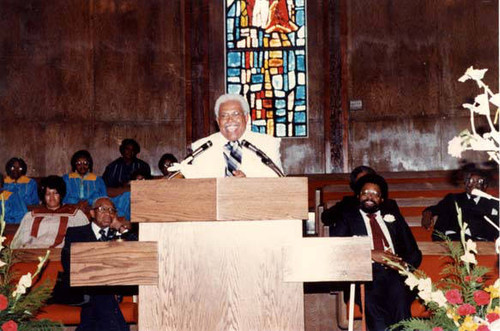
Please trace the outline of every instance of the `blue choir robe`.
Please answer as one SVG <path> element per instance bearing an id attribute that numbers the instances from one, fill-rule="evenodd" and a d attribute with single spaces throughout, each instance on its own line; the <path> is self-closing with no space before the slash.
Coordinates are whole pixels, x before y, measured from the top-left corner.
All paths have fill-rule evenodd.
<path id="1" fill-rule="evenodd" d="M 24 216 L 28 211 L 26 205 L 18 193 L 12 192 L 7 190 L 3 190 L 0 194 L 0 212 L 1 210 L 1 204 L 3 199 L 5 207 L 5 217 L 4 219 L 7 224 L 19 224 Z"/>
<path id="2" fill-rule="evenodd" d="M 110 198 L 114 205 L 117 210 L 117 213 L 119 217 L 123 217 L 127 220 L 130 221 L 130 192 L 125 192 L 115 197 L 111 198 Z"/>
<path id="3" fill-rule="evenodd" d="M 4 189 L 13 192 L 18 193 L 26 205 L 38 205 L 40 201 L 39 202 L 38 190 L 36 181 L 24 175 L 16 180 L 12 179 L 10 176 L 6 176 L 4 180 Z"/>
<path id="4" fill-rule="evenodd" d="M 66 195 L 62 202 L 65 204 L 76 204 L 82 201 L 87 201 L 90 206 L 96 198 L 100 197 L 107 196 L 106 187 L 103 180 L 100 176 L 97 176 L 93 173 L 88 173 L 82 178 L 78 173 L 74 172 L 72 173 L 66 174 L 62 177 L 66 184 Z"/>

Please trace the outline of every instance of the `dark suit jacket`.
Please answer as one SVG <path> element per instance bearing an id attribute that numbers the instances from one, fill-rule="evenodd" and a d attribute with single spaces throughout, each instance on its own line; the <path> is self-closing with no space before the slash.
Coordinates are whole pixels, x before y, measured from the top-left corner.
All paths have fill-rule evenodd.
<path id="1" fill-rule="evenodd" d="M 66 233 L 64 246 L 61 252 L 61 262 L 63 267 L 63 271 L 59 276 L 53 292 L 53 298 L 52 302 L 56 303 L 71 304 L 78 305 L 84 301 L 84 295 L 89 294 L 120 294 L 127 295 L 136 294 L 137 290 L 137 286 L 127 287 L 123 286 L 117 287 L 70 287 L 70 258 L 71 244 L 77 242 L 97 242 L 97 239 L 93 231 L 90 222 L 89 224 L 82 226 L 68 228 Z M 137 240 L 137 236 L 133 233 L 130 233 L 123 239 L 128 240 Z"/>
<path id="2" fill-rule="evenodd" d="M 468 224 L 471 232 L 471 236 L 465 236 L 474 240 L 491 241 L 495 241 L 499 235 L 498 231 L 485 220 L 483 216 L 486 216 L 495 223 L 498 224 L 498 211 L 499 207 L 498 202 L 491 200 L 481 198 L 477 204 L 464 193 L 456 194 L 449 194 L 435 206 L 428 207 L 426 210 L 430 210 L 432 214 L 439 216 L 433 229 L 444 234 L 447 231 L 453 231 L 456 233 L 447 235 L 452 240 L 460 240 L 460 231 L 455 203 L 462 209 L 462 220 Z M 433 240 L 441 240 L 439 237 L 433 234 Z M 497 211 L 496 215 L 493 215 L 493 210 Z"/>
<path id="3" fill-rule="evenodd" d="M 421 264 L 422 255 L 408 225 L 400 213 L 387 212 L 387 210 L 381 209 L 382 216 L 389 214 L 391 214 L 395 217 L 395 221 L 391 223 L 385 222 L 388 229 L 394 246 L 395 252 L 400 257 L 407 263 L 417 268 Z M 368 235 L 367 229 L 359 208 L 352 208 L 343 211 L 342 216 L 336 223 L 332 230 L 332 235 L 341 237 L 358 236 Z"/>

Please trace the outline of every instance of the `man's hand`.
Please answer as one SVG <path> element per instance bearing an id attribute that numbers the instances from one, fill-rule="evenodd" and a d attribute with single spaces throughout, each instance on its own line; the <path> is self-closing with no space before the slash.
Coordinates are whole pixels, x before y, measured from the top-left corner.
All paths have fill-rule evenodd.
<path id="1" fill-rule="evenodd" d="M 246 174 L 240 170 L 237 170 L 233 171 L 233 176 L 235 177 L 242 178 L 246 177 Z"/>
<path id="2" fill-rule="evenodd" d="M 120 221 L 116 215 L 114 215 L 113 219 L 110 225 L 110 228 L 117 230 L 120 233 L 124 233 L 130 230 L 131 226 L 129 222 L 124 221 Z"/>
<path id="3" fill-rule="evenodd" d="M 424 210 L 422 214 L 421 224 L 424 228 L 429 229 L 433 226 L 435 219 L 435 218 L 430 210 Z"/>
<path id="4" fill-rule="evenodd" d="M 379 263 L 395 270 L 399 270 L 396 267 L 389 265 L 387 260 L 397 263 L 405 267 L 406 265 L 402 258 L 394 254 L 389 250 L 385 251 L 381 250 L 372 250 L 371 252 L 371 256 L 373 261 Z"/>

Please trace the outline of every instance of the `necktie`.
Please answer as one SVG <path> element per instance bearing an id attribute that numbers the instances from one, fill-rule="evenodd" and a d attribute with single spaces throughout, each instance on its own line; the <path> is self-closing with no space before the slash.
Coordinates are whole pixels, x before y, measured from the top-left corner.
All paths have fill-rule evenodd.
<path id="1" fill-rule="evenodd" d="M 388 243 L 383 233 L 381 228 L 376 219 L 376 215 L 374 214 L 368 214 L 367 216 L 369 217 L 371 230 L 372 234 L 373 245 L 375 250 L 383 250 L 385 246 L 386 247 L 389 247 Z"/>
<path id="2" fill-rule="evenodd" d="M 98 241 L 107 241 L 109 240 L 107 236 L 106 231 L 105 229 L 100 229 L 99 232 L 100 236 L 101 235 Z"/>
<path id="3" fill-rule="evenodd" d="M 224 147 L 223 153 L 226 161 L 226 165 L 225 176 L 229 177 L 233 176 L 233 171 L 238 170 L 241 164 L 242 158 L 242 154 L 241 147 L 239 141 L 232 142 L 228 142 Z"/>

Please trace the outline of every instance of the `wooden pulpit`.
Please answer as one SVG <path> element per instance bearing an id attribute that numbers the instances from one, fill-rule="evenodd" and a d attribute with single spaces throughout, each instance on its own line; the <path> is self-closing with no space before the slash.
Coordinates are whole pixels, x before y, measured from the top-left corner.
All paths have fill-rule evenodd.
<path id="1" fill-rule="evenodd" d="M 304 306 L 303 281 L 353 280 L 371 280 L 370 243 L 365 240 L 302 237 L 302 220 L 308 218 L 307 193 L 307 178 L 289 177 L 285 178 L 251 178 L 185 179 L 138 181 L 132 182 L 132 220 L 139 223 L 139 242 L 86 243 L 73 245 L 71 256 L 71 286 L 94 285 L 139 285 L 139 330 L 304 330 Z M 113 250 L 114 259 L 111 263 L 105 250 Z"/>

